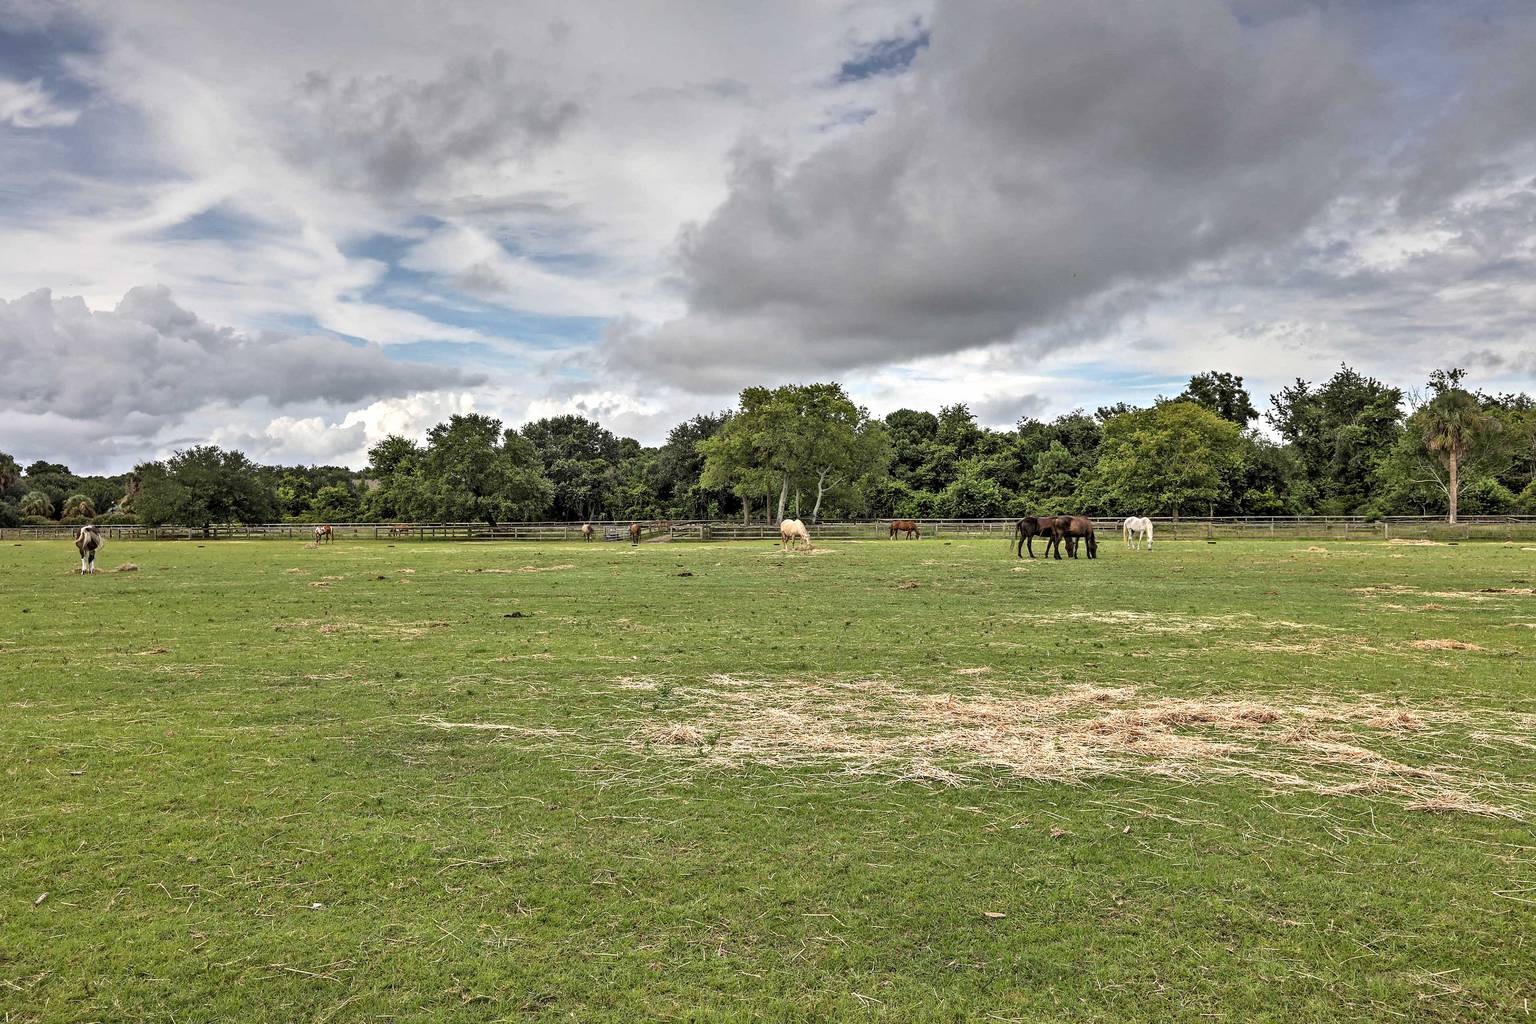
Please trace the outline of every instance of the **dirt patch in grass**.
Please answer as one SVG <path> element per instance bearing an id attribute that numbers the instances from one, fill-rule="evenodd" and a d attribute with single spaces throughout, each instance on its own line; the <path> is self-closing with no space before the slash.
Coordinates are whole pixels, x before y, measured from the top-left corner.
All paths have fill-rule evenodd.
<path id="1" fill-rule="evenodd" d="M 1446 758 L 1433 739 L 1456 727 L 1474 724 L 1494 738 L 1526 736 L 1536 718 L 1506 714 L 1493 729 L 1488 714 L 1414 710 L 1322 699 L 1279 701 L 1237 695 L 1195 699 L 1160 696 L 1133 686 L 1074 685 L 1030 696 L 993 691 L 962 694 L 929 691 L 880 679 L 761 681 L 719 675 L 703 685 L 675 687 L 664 709 L 634 724 L 629 743 L 660 758 L 681 757 L 682 770 L 727 769 L 749 765 L 794 769 L 821 768 L 840 774 L 963 785 L 997 777 L 1070 784 L 1101 777 L 1154 776 L 1193 782 L 1247 779 L 1271 788 L 1333 796 L 1375 796 L 1414 809 L 1517 817 L 1527 812 L 1519 791 Z M 1376 748 L 1383 741 L 1399 748 L 1411 737 L 1416 743 L 1409 755 Z"/>
<path id="2" fill-rule="evenodd" d="M 115 568 L 113 571 L 119 573 L 139 572 L 139 565 L 132 563 L 123 563 Z"/>

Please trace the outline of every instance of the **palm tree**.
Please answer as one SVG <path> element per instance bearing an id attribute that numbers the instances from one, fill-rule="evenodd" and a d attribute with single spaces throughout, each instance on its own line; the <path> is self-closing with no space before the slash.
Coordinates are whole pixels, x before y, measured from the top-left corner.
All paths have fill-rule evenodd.
<path id="1" fill-rule="evenodd" d="M 94 518 L 97 514 L 91 498 L 82 493 L 70 496 L 65 503 L 62 514 L 65 518 L 72 517 Z"/>
<path id="2" fill-rule="evenodd" d="M 44 491 L 32 491 L 25 495 L 20 503 L 19 509 L 22 515 L 26 516 L 51 517 L 53 513 L 53 506 L 50 498 Z"/>
<path id="3" fill-rule="evenodd" d="M 1478 443 L 1501 428 L 1499 421 L 1483 411 L 1476 397 L 1462 388 L 1448 387 L 1441 390 L 1421 411 L 1424 418 L 1424 442 L 1426 447 L 1445 467 L 1448 473 L 1449 523 L 1456 524 L 1459 493 L 1459 467 Z"/>

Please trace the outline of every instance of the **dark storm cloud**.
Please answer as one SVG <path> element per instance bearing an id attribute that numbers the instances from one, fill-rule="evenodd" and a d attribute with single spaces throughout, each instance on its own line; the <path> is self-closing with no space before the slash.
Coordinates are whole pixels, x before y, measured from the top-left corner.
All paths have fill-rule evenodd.
<path id="1" fill-rule="evenodd" d="M 456 370 L 392 362 L 376 345 L 355 346 L 332 337 L 244 333 L 208 324 L 174 303 L 165 288 L 142 287 L 131 290 L 112 312 L 90 310 L 80 298 L 54 298 L 44 289 L 0 305 L 0 406 L 12 413 L 88 421 L 111 433 L 148 435 L 194 410 L 216 403 L 236 404 L 257 397 L 274 406 L 315 401 L 357 404 L 416 391 L 477 382 L 477 378 Z"/>
<path id="2" fill-rule="evenodd" d="M 794 167 L 765 152 L 745 149 L 737 159 L 728 197 L 708 220 L 683 232 L 678 266 L 690 313 L 650 333 L 618 325 L 609 343 L 610 362 L 689 385 L 716 386 L 776 368 L 828 371 L 949 352 L 1010 338 L 1120 289 L 1165 280 L 1238 248 L 1292 236 L 1328 206 L 1356 166 L 1347 137 L 1374 97 L 1372 85 L 1349 53 L 1307 17 L 1245 28 L 1216 0 L 1165 6 L 1120 0 L 1069 4 L 945 5 L 934 13 L 930 46 L 912 65 L 913 88 L 866 125 L 846 131 Z"/>

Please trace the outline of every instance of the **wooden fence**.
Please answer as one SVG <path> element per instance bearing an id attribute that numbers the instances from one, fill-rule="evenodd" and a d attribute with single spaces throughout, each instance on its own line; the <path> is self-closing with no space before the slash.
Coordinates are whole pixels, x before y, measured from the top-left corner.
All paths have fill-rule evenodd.
<path id="1" fill-rule="evenodd" d="M 1394 539 L 1536 541 L 1536 516 L 1470 516 L 1453 525 L 1434 517 L 1395 517 L 1371 521 L 1358 517 L 1258 517 L 1154 518 L 1158 541 L 1265 539 L 1357 541 Z M 382 540 L 395 543 L 438 541 L 581 541 L 581 523 L 565 522 L 489 523 L 331 524 L 337 540 Z M 188 540 L 269 539 L 312 541 L 313 524 L 224 524 L 205 528 L 104 525 L 98 528 L 107 540 Z M 642 541 L 767 541 L 779 538 L 776 524 L 717 521 L 642 522 Z M 944 538 L 1002 538 L 1012 533 L 1014 519 L 920 519 L 923 542 Z M 868 540 L 888 538 L 888 520 L 826 521 L 810 525 L 813 538 L 831 540 Z M 72 539 L 74 526 L 23 526 L 0 529 L 0 540 Z M 628 542 L 630 521 L 594 522 L 594 542 Z M 1118 533 L 1120 518 L 1098 518 L 1101 540 Z"/>

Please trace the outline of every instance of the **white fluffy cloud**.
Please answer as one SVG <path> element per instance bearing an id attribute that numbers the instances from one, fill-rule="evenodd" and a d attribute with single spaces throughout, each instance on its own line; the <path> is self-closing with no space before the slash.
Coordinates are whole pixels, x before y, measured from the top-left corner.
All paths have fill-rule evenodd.
<path id="1" fill-rule="evenodd" d="M 315 417 L 277 416 L 264 429 L 271 450 L 355 451 L 370 422 L 387 422 L 397 407 L 380 402 L 432 403 L 417 394 L 476 383 L 479 378 L 460 369 L 401 363 L 388 359 L 377 345 L 352 345 L 334 337 L 267 332 L 248 333 L 209 324 L 175 303 L 166 288 L 134 288 L 112 310 L 92 310 L 79 297 L 55 298 L 45 289 L 12 301 L 0 300 L 0 406 L 20 434 L 71 422 L 67 435 L 110 443 L 124 450 L 142 451 L 189 421 L 206 421 L 207 410 L 257 403 L 265 408 L 325 406 L 361 407 L 356 419 L 338 425 L 351 439 L 321 438 L 334 428 Z M 313 439 L 300 445 L 295 440 L 306 433 Z"/>

